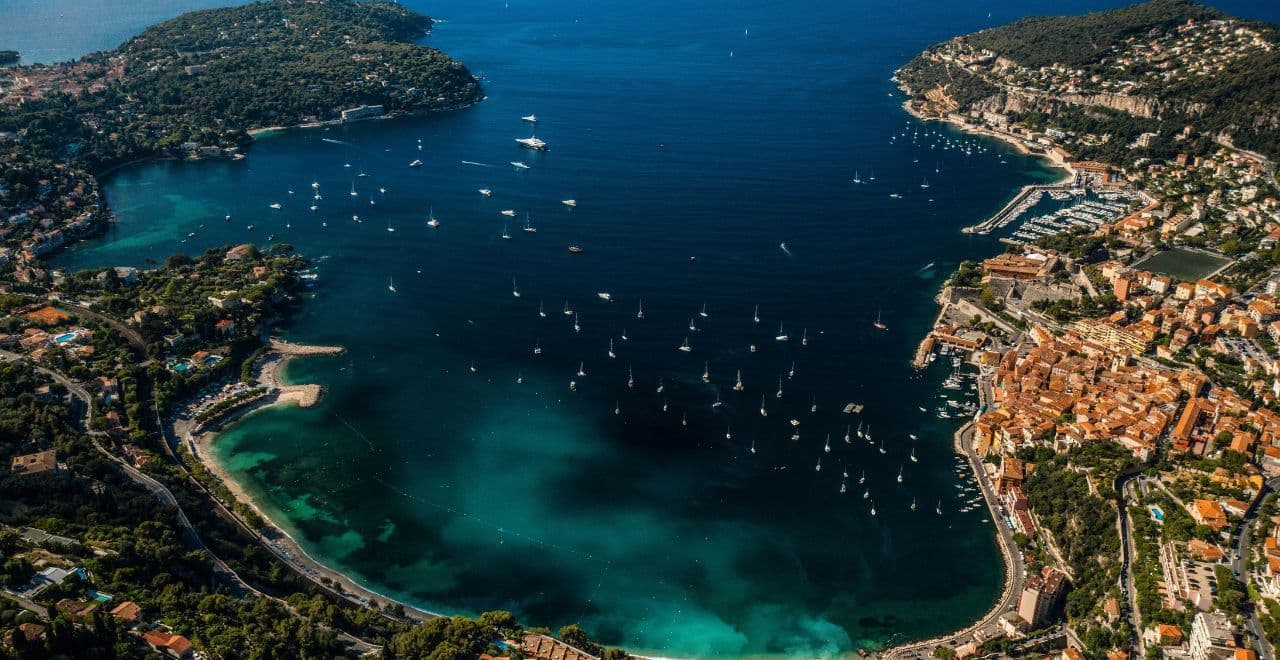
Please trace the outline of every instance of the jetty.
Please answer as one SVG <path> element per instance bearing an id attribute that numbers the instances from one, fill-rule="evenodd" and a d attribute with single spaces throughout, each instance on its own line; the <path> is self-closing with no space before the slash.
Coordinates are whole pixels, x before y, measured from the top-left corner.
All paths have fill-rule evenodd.
<path id="1" fill-rule="evenodd" d="M 311 345 L 295 343 L 272 337 L 269 341 L 271 350 L 282 355 L 298 356 L 311 355 L 339 355 L 346 352 L 345 347 L 339 346 Z"/>
<path id="2" fill-rule="evenodd" d="M 987 234 L 992 231 L 1006 226 L 1015 220 L 1030 206 L 1034 204 L 1033 197 L 1038 201 L 1039 196 L 1050 190 L 1065 191 L 1069 187 L 1059 184 L 1034 184 L 1026 186 L 996 213 L 980 223 L 962 229 L 962 233 L 977 234 Z"/>

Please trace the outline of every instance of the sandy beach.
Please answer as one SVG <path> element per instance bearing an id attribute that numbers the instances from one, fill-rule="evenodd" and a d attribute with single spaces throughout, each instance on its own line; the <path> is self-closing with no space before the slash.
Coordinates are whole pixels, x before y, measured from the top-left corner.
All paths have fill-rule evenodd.
<path id="1" fill-rule="evenodd" d="M 212 446 L 222 428 L 258 411 L 275 405 L 315 406 L 324 390 L 317 384 L 289 384 L 284 377 L 284 368 L 292 360 L 304 356 L 340 355 L 346 350 L 337 346 L 316 346 L 291 343 L 272 338 L 269 352 L 256 366 L 256 377 L 260 383 L 272 389 L 276 394 L 211 426 L 210 430 L 195 432 L 189 420 L 178 420 L 173 427 L 174 435 L 187 444 L 198 461 L 231 492 L 236 501 L 251 508 L 266 524 L 256 530 L 241 520 L 242 525 L 256 534 L 261 544 L 298 573 L 325 589 L 357 605 L 374 607 L 380 609 L 397 605 L 403 606 L 407 616 L 419 621 L 438 616 L 400 602 L 364 587 L 348 576 L 315 560 L 281 527 L 272 520 L 246 489 L 215 457 Z"/>

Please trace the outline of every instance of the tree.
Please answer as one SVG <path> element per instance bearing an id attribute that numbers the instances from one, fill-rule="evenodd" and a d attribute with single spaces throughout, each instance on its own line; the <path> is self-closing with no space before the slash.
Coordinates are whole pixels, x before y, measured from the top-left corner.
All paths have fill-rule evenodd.
<path id="1" fill-rule="evenodd" d="M 957 654 L 955 650 L 949 647 L 939 646 L 933 649 L 932 656 L 941 660 L 953 660 Z"/>

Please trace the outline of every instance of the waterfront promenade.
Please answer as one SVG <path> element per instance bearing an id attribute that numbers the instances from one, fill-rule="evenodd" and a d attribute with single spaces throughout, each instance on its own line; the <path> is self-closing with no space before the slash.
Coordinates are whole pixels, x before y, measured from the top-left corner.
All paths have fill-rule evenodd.
<path id="1" fill-rule="evenodd" d="M 1014 610 L 1025 581 L 1025 568 L 1021 553 L 1013 543 L 1013 533 L 1004 523 L 998 506 L 994 487 L 988 476 L 983 463 L 973 447 L 974 429 L 971 421 L 957 430 L 953 438 L 956 450 L 966 456 L 975 474 L 996 530 L 997 539 L 1005 565 L 1005 578 L 1000 597 L 984 616 L 966 628 L 941 636 L 888 649 L 878 655 L 881 659 L 895 659 L 925 658 L 931 656 L 933 649 L 939 647 L 955 648 L 970 642 L 980 643 L 1005 634 L 998 621 L 1005 614 Z"/>

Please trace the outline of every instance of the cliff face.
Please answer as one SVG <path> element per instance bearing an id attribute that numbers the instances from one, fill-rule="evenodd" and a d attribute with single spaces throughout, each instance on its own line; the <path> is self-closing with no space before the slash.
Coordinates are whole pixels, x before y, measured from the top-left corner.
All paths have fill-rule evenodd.
<path id="1" fill-rule="evenodd" d="M 985 99 L 975 104 L 973 109 L 1003 113 L 1018 113 L 1037 112 L 1053 114 L 1064 106 L 1101 107 L 1146 119 L 1158 118 L 1162 110 L 1160 103 L 1153 98 L 1115 94 L 1080 94 L 1052 95 L 1016 89 L 1008 89 L 999 94 Z"/>

